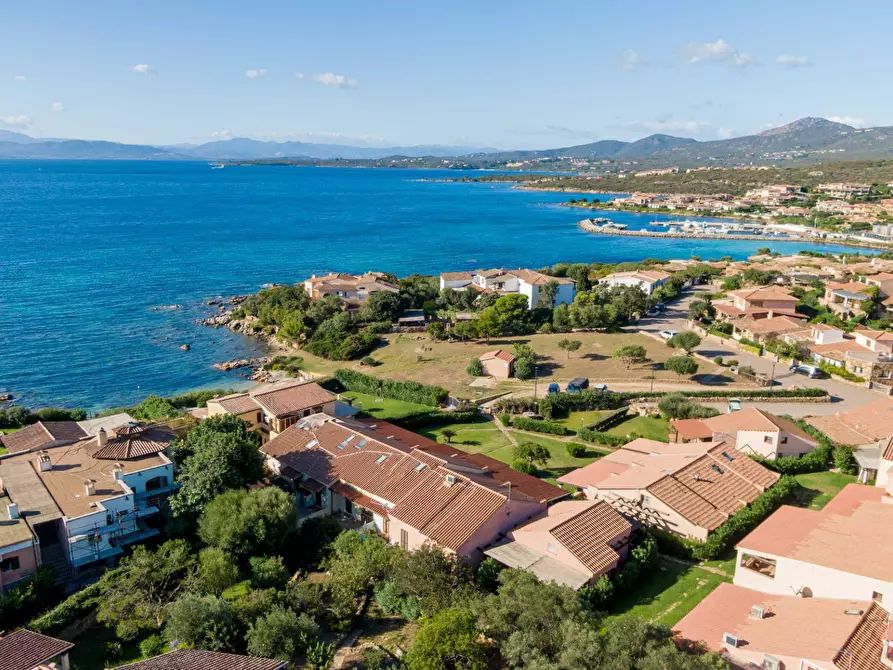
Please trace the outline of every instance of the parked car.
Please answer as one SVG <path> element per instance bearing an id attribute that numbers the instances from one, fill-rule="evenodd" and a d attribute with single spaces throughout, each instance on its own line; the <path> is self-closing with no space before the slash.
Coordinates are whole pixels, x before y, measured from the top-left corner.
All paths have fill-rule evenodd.
<path id="1" fill-rule="evenodd" d="M 559 384 L 555 383 L 550 383 L 548 386 L 548 394 L 556 394 L 560 393 L 560 388 Z"/>
<path id="2" fill-rule="evenodd" d="M 816 366 L 800 364 L 800 365 L 791 366 L 790 371 L 796 374 L 800 374 L 812 379 L 825 379 L 829 377 L 828 374 Z"/>
<path id="3" fill-rule="evenodd" d="M 566 389 L 568 393 L 578 393 L 585 389 L 589 387 L 589 380 L 586 378 L 576 378 L 568 383 Z"/>
<path id="4" fill-rule="evenodd" d="M 737 398 L 730 398 L 728 401 L 728 414 L 736 411 L 740 411 L 742 408 L 742 404 L 741 399 Z"/>
<path id="5" fill-rule="evenodd" d="M 599 384 L 597 384 L 593 386 L 594 389 L 600 391 L 607 391 L 608 389 L 607 385 L 603 383 Z"/>
<path id="6" fill-rule="evenodd" d="M 656 317 L 660 315 L 661 311 L 656 308 L 652 308 L 648 310 L 647 309 L 646 315 L 649 317 Z"/>
<path id="7" fill-rule="evenodd" d="M 668 340 L 672 339 L 678 332 L 674 330 L 664 330 L 659 334 L 663 339 Z"/>
<path id="8" fill-rule="evenodd" d="M 531 419 L 542 420 L 543 418 L 544 417 L 532 411 L 522 412 L 522 416 L 525 418 Z"/>
<path id="9" fill-rule="evenodd" d="M 656 309 L 661 312 L 665 311 L 666 307 L 664 303 L 660 302 L 656 304 L 655 309 Z"/>

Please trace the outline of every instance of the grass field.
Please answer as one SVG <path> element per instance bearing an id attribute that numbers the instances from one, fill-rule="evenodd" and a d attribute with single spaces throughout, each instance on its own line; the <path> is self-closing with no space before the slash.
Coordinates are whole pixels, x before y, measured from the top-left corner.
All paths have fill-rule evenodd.
<path id="1" fill-rule="evenodd" d="M 798 491 L 792 504 L 817 510 L 822 508 L 843 488 L 848 484 L 856 482 L 856 476 L 830 472 L 811 473 L 795 475 L 795 478 L 804 490 Z"/>
<path id="2" fill-rule="evenodd" d="M 492 419 L 481 417 L 480 420 L 471 423 L 451 424 L 444 425 L 418 431 L 422 435 L 437 440 L 441 432 L 445 427 L 456 431 L 456 435 L 450 439 L 450 444 L 455 445 L 464 451 L 472 453 L 489 453 L 510 446 L 508 438 L 501 432 Z"/>
<path id="3" fill-rule="evenodd" d="M 373 417 L 385 420 L 401 418 L 424 411 L 430 411 L 431 407 L 419 404 L 386 398 L 378 399 L 374 396 L 362 393 L 346 392 L 341 394 L 343 398 L 353 399 L 355 407 L 357 402 L 361 403 L 363 411 Z"/>
<path id="4" fill-rule="evenodd" d="M 555 479 L 573 470 L 589 464 L 600 458 L 602 454 L 589 447 L 586 456 L 582 458 L 574 458 L 568 452 L 567 448 L 568 442 L 514 431 L 510 431 L 512 435 L 519 443 L 532 442 L 546 447 L 550 453 L 550 458 L 545 468 L 540 472 L 540 476 L 549 479 Z M 512 459 L 511 449 L 504 449 L 490 455 L 500 460 L 510 463 Z"/>
<path id="5" fill-rule="evenodd" d="M 669 442 L 669 420 L 665 418 L 635 416 L 611 428 L 606 432 L 613 435 L 624 436 L 628 435 L 634 432 L 643 437 L 659 441 Z"/>
<path id="6" fill-rule="evenodd" d="M 578 412 L 570 412 L 568 416 L 564 418 L 555 418 L 554 421 L 561 424 L 574 431 L 578 431 L 582 428 L 587 428 L 606 416 L 612 412 L 609 411 L 582 411 Z"/>
<path id="7" fill-rule="evenodd" d="M 672 626 L 677 623 L 721 583 L 731 582 L 731 578 L 716 574 L 699 567 L 668 562 L 655 567 L 652 573 L 643 578 L 641 585 L 635 590 L 624 597 L 618 598 L 609 611 L 612 616 L 631 614 L 650 622 Z"/>
<path id="8" fill-rule="evenodd" d="M 473 380 L 465 371 L 470 360 L 495 349 L 510 349 L 515 342 L 529 344 L 542 358 L 538 365 L 540 385 L 555 382 L 563 384 L 575 377 L 587 377 L 594 383 L 617 381 L 631 382 L 648 378 L 652 372 L 651 363 L 655 363 L 655 376 L 658 381 L 677 381 L 677 374 L 663 369 L 662 364 L 676 351 L 648 336 L 630 333 L 579 333 L 571 336 L 583 343 L 579 351 L 568 357 L 556 344 L 568 334 L 537 334 L 519 337 L 494 338 L 489 342 L 435 342 L 423 334 L 387 334 L 382 337 L 382 345 L 370 354 L 381 364 L 375 367 L 361 367 L 358 363 L 329 361 L 315 357 L 306 352 L 298 352 L 304 359 L 304 367 L 310 372 L 329 374 L 339 367 L 356 368 L 367 374 L 399 380 L 413 380 L 428 384 L 438 385 L 464 397 L 481 397 L 495 390 L 533 387 L 532 382 L 495 382 L 489 387 L 470 387 Z M 646 350 L 650 363 L 632 366 L 629 370 L 620 360 L 610 357 L 615 349 L 630 344 L 641 344 Z M 700 361 L 699 375 L 725 375 L 722 369 L 712 363 Z"/>

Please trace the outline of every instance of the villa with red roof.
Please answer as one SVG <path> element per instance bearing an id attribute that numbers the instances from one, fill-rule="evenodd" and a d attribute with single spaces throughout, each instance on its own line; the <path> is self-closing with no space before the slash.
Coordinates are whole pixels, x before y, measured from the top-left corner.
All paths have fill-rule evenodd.
<path id="1" fill-rule="evenodd" d="M 705 419 L 675 419 L 670 422 L 678 442 L 707 441 L 717 442 L 729 441 L 735 444 L 735 448 L 745 454 L 754 454 L 771 459 L 789 456 L 801 456 L 813 450 L 818 444 L 817 440 L 804 431 L 791 420 L 782 418 L 756 408 L 748 408 L 741 410 Z"/>
<path id="2" fill-rule="evenodd" d="M 754 319 L 771 318 L 779 316 L 789 316 L 797 318 L 806 318 L 796 312 L 798 298 L 791 293 L 789 289 L 778 286 L 763 286 L 732 291 L 727 294 L 732 298 L 732 302 L 713 302 L 718 318 L 734 320 L 749 317 Z"/>
<path id="3" fill-rule="evenodd" d="M 557 289 L 552 301 L 554 305 L 572 303 L 576 294 L 575 283 L 572 279 L 547 275 L 533 270 L 525 269 L 507 270 L 500 268 L 496 269 L 461 272 L 446 272 L 440 274 L 440 289 L 471 290 L 481 293 L 494 293 L 502 295 L 515 294 L 525 295 L 528 299 L 529 309 L 535 309 L 540 304 L 540 289 L 547 284 L 555 285 Z"/>
<path id="4" fill-rule="evenodd" d="M 643 438 L 639 438 L 591 464 L 560 477 L 558 481 L 582 488 L 587 498 L 606 501 L 626 517 L 657 528 L 702 541 L 733 514 L 754 500 L 777 481 L 779 476 L 725 442 L 693 442 L 685 444 L 664 443 Z"/>
<path id="5" fill-rule="evenodd" d="M 673 276 L 663 271 L 649 270 L 642 270 L 638 271 L 612 273 L 600 279 L 598 283 L 614 287 L 637 287 L 643 290 L 647 295 L 651 295 L 654 291 L 661 287 Z"/>
<path id="6" fill-rule="evenodd" d="M 494 350 L 496 351 L 487 352 L 479 357 L 485 374 L 498 379 L 506 379 L 511 378 L 514 374 L 514 366 L 515 356 L 509 352 L 504 350 Z"/>
<path id="7" fill-rule="evenodd" d="M 486 461 L 450 453 L 450 448 L 380 421 L 341 419 L 318 413 L 301 420 L 261 447 L 269 468 L 277 474 L 277 483 L 297 492 L 299 521 L 316 516 L 344 513 L 387 537 L 389 541 L 411 551 L 429 542 L 477 563 L 483 556 L 482 550 L 515 527 L 544 511 L 550 502 L 566 496 L 566 492 L 520 472 L 491 467 Z"/>

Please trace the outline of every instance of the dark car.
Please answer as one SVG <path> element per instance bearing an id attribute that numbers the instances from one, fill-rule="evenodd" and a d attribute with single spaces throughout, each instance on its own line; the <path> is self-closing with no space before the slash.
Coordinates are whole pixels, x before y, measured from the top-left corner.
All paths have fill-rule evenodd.
<path id="1" fill-rule="evenodd" d="M 586 378 L 576 378 L 567 384 L 567 393 L 577 393 L 582 391 L 589 387 L 589 380 Z"/>
<path id="2" fill-rule="evenodd" d="M 560 388 L 559 384 L 555 383 L 550 383 L 548 387 L 548 394 L 556 394 L 560 393 Z"/>
<path id="3" fill-rule="evenodd" d="M 807 365 L 797 365 L 795 366 L 791 366 L 790 371 L 796 374 L 800 374 L 812 379 L 825 379 L 829 377 L 828 373 L 815 366 Z"/>

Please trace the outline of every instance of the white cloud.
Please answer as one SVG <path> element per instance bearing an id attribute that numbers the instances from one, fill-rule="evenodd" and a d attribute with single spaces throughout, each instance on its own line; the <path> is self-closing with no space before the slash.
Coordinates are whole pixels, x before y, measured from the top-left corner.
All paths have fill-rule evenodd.
<path id="1" fill-rule="evenodd" d="M 341 88 L 356 88 L 358 85 L 358 80 L 330 72 L 315 74 L 307 74 L 296 72 L 294 75 L 296 79 L 312 81 L 327 86 Z"/>
<path id="2" fill-rule="evenodd" d="M 691 42 L 679 48 L 678 52 L 680 57 L 689 65 L 704 63 L 716 63 L 741 68 L 754 64 L 754 60 L 751 55 L 738 51 L 723 39 L 719 39 L 714 42 L 701 43 Z"/>
<path id="3" fill-rule="evenodd" d="M 775 59 L 775 63 L 780 66 L 791 69 L 812 66 L 812 63 L 804 56 L 797 56 L 782 54 Z"/>
<path id="4" fill-rule="evenodd" d="M 146 75 L 153 74 L 157 74 L 157 70 L 151 66 L 147 64 L 137 64 L 130 68 L 132 71 Z"/>
<path id="5" fill-rule="evenodd" d="M 266 69 L 250 69 L 246 71 L 246 77 L 253 79 L 258 79 L 265 78 L 267 74 L 268 70 Z"/>
<path id="6" fill-rule="evenodd" d="M 228 129 L 223 129 L 211 133 L 212 140 L 228 140 L 232 139 L 232 135 Z"/>
<path id="7" fill-rule="evenodd" d="M 716 132 L 718 137 L 726 139 L 733 137 L 734 133 L 733 129 L 725 127 L 719 127 Z"/>
<path id="8" fill-rule="evenodd" d="M 627 49 L 621 56 L 618 65 L 619 70 L 627 72 L 633 71 L 644 65 L 644 61 L 638 52 L 632 49 Z"/>
<path id="9" fill-rule="evenodd" d="M 65 107 L 63 103 L 59 102 L 54 102 L 51 107 L 53 112 L 57 113 L 61 113 L 65 111 Z"/>
<path id="10" fill-rule="evenodd" d="M 14 78 L 15 81 L 23 82 L 27 81 L 27 77 L 23 75 L 16 75 Z"/>
<path id="11" fill-rule="evenodd" d="M 23 130 L 32 125 L 33 121 L 28 115 L 12 115 L 10 116 L 0 116 L 0 127 Z"/>
<path id="12" fill-rule="evenodd" d="M 867 125 L 867 121 L 861 118 L 849 116 L 831 116 L 827 117 L 830 121 L 847 125 L 858 127 Z"/>

